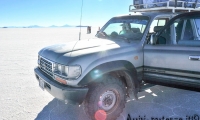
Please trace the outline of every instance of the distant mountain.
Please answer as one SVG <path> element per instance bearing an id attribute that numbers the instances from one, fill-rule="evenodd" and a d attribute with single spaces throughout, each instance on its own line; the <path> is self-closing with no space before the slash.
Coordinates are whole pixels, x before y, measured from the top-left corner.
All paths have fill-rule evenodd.
<path id="1" fill-rule="evenodd" d="M 28 26 L 4 26 L 1 28 L 43 28 L 44 26 L 35 25 L 32 25 Z M 59 26 L 53 25 L 49 26 L 49 28 L 53 28 L 62 27 L 81 27 L 79 26 L 81 25 L 77 26 L 74 26 L 66 24 L 65 25 Z M 81 26 L 82 27 L 89 27 L 87 26 Z"/>
<path id="2" fill-rule="evenodd" d="M 52 25 L 48 27 L 53 28 L 57 27 L 59 26 Z"/>
<path id="3" fill-rule="evenodd" d="M 78 27 L 89 27 L 87 26 L 82 26 L 78 25 L 80 26 L 75 26 Z"/>
<path id="4" fill-rule="evenodd" d="M 5 27 L 1 27 L 4 28 L 19 28 L 15 26 L 3 26 Z"/>
<path id="5" fill-rule="evenodd" d="M 57 27 L 74 27 L 69 25 L 66 25 L 68 24 L 62 26 L 58 26 L 54 25 L 48 27 L 54 28 Z"/>
<path id="6" fill-rule="evenodd" d="M 60 27 L 74 27 L 67 24 Z"/>
<path id="7" fill-rule="evenodd" d="M 34 25 L 30 25 L 32 26 L 28 26 L 27 28 L 41 28 L 43 26 Z M 24 28 L 26 28 L 25 26 Z"/>

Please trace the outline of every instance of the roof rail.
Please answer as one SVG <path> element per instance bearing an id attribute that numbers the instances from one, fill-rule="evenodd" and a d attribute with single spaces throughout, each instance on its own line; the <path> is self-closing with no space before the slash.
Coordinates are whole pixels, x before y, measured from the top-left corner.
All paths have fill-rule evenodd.
<path id="1" fill-rule="evenodd" d="M 180 12 L 187 12 L 196 11 L 200 11 L 200 3 L 193 2 L 177 1 L 177 3 L 176 3 L 173 1 L 167 1 L 163 2 L 159 2 L 153 3 L 144 4 L 130 5 L 129 8 L 129 12 L 146 12 L 157 11 L 162 12 L 160 11 L 165 12 L 173 12 L 171 13 Z M 177 7 L 174 7 L 175 6 Z"/>

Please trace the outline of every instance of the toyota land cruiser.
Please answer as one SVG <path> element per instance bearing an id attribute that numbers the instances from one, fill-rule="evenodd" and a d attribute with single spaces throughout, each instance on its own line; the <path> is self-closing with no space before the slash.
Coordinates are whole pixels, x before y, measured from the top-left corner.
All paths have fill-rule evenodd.
<path id="1" fill-rule="evenodd" d="M 180 10 L 172 8 L 180 12 L 175 13 L 171 12 L 154 11 L 152 12 L 137 12 L 140 10 L 129 10 L 136 13 L 129 15 L 114 17 L 107 22 L 97 34 L 95 39 L 91 39 L 76 41 L 64 44 L 47 47 L 43 48 L 38 54 L 38 66 L 34 69 L 36 77 L 39 82 L 39 85 L 42 89 L 47 91 L 58 99 L 70 104 L 83 104 L 86 113 L 94 120 L 97 112 L 105 113 L 108 120 L 116 119 L 120 114 L 125 106 L 126 98 L 129 97 L 137 99 L 137 93 L 143 88 L 142 83 L 159 83 L 179 85 L 198 87 L 200 86 L 200 12 L 188 12 L 178 15 L 176 14 L 182 13 L 183 9 Z M 183 11 L 190 11 L 190 9 L 186 9 Z"/>

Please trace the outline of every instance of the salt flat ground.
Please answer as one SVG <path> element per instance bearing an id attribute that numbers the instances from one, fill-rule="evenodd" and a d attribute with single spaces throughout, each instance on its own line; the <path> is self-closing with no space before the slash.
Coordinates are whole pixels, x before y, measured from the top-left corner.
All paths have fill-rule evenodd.
<path id="1" fill-rule="evenodd" d="M 37 67 L 37 54 L 40 49 L 46 46 L 61 43 L 66 43 L 73 40 L 78 40 L 79 36 L 79 28 L 22 28 L 6 29 L 0 28 L 0 77 L 1 75 L 0 84 L 0 120 L 34 120 L 32 119 L 40 120 L 85 120 L 89 119 L 84 113 L 82 107 L 65 104 L 59 101 L 53 97 L 47 92 L 43 92 L 39 87 L 38 83 L 35 77 L 33 70 L 36 65 Z M 119 117 L 118 120 L 122 120 L 126 119 L 128 112 L 132 118 L 146 118 L 146 120 L 154 118 L 163 118 L 161 117 L 170 118 L 181 118 L 185 119 L 189 116 L 195 116 L 195 114 L 200 116 L 200 93 L 198 92 L 183 90 L 179 89 L 160 86 L 156 85 L 157 86 L 152 87 L 146 91 L 139 93 L 139 101 L 131 100 L 129 99 L 123 112 Z M 94 37 L 94 36 L 98 28 L 92 28 L 92 34 L 87 34 L 86 28 L 82 28 L 82 39 Z"/>

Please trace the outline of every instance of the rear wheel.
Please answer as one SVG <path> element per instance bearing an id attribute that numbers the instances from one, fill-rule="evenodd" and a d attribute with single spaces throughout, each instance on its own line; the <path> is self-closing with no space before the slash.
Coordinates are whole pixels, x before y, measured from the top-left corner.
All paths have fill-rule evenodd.
<path id="1" fill-rule="evenodd" d="M 102 120 L 106 118 L 106 120 L 115 120 L 120 114 L 125 106 L 126 92 L 124 91 L 126 91 L 124 83 L 117 78 L 110 76 L 105 76 L 107 77 L 103 77 L 103 79 L 101 83 L 95 84 L 90 85 L 90 88 L 85 101 L 84 104 L 84 108 L 87 115 L 94 120 L 98 120 L 102 119 Z"/>

